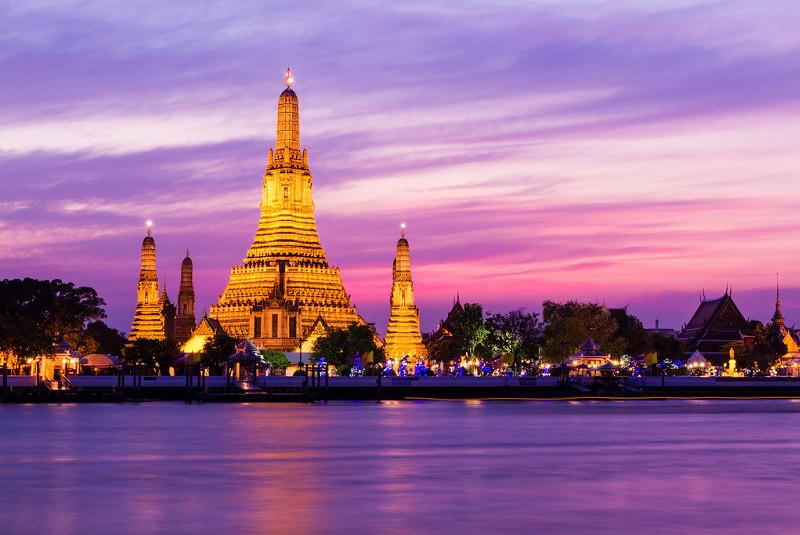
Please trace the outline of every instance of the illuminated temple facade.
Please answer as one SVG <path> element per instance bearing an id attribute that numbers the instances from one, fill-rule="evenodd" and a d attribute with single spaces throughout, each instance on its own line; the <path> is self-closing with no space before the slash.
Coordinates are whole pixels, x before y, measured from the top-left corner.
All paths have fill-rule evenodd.
<path id="1" fill-rule="evenodd" d="M 167 336 L 169 329 L 174 323 L 174 309 L 171 305 L 165 289 L 160 296 L 156 267 L 156 247 L 151 228 L 148 222 L 147 234 L 142 243 L 141 254 L 140 274 L 137 289 L 137 303 L 130 333 L 128 338 L 131 342 L 140 339 L 147 339 L 164 340 Z"/>
<path id="2" fill-rule="evenodd" d="M 195 327 L 194 296 L 192 277 L 192 262 L 187 251 L 181 270 L 181 280 L 177 308 L 169 299 L 166 288 L 166 282 L 162 285 L 160 295 L 156 267 L 156 245 L 152 233 L 151 222 L 147 222 L 147 234 L 142 243 L 140 275 L 137 290 L 137 304 L 128 341 L 134 341 L 138 339 L 173 340 L 183 343 L 190 337 Z"/>
<path id="3" fill-rule="evenodd" d="M 312 195 L 312 182 L 306 149 L 300 150 L 299 108 L 298 97 L 291 87 L 293 80 L 290 70 L 286 72 L 286 88 L 280 95 L 278 102 L 276 147 L 269 149 L 266 171 L 263 178 L 259 226 L 243 264 L 232 268 L 228 283 L 217 304 L 210 307 L 209 316 L 217 320 L 229 335 L 238 338 L 249 337 L 255 344 L 280 351 L 295 351 L 302 345 L 304 352 L 310 348 L 310 338 L 320 324 L 333 328 L 345 328 L 353 322 L 364 324 L 343 285 L 339 269 L 329 265 L 316 228 Z"/>
<path id="4" fill-rule="evenodd" d="M 419 311 L 414 302 L 414 295 L 410 264 L 410 251 L 408 242 L 403 232 L 396 245 L 396 255 L 393 265 L 393 280 L 390 298 L 390 316 L 385 339 L 385 353 L 387 358 L 398 359 L 407 356 L 421 358 L 426 358 L 426 350 L 421 338 L 419 320 Z"/>

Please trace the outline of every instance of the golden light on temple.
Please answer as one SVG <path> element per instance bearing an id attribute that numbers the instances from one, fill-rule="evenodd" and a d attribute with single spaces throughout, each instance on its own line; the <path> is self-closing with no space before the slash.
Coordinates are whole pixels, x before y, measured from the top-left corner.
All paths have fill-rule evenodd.
<path id="1" fill-rule="evenodd" d="M 392 290 L 390 296 L 390 317 L 385 339 L 385 353 L 387 358 L 401 359 L 405 356 L 421 358 L 425 358 L 427 353 L 421 337 L 419 322 L 419 311 L 414 302 L 413 284 L 410 266 L 410 251 L 408 241 L 404 238 L 405 223 L 401 223 L 401 237 L 397 242 L 395 259 L 393 265 L 393 275 Z"/>
<path id="2" fill-rule="evenodd" d="M 137 305 L 135 310 L 133 322 L 128 339 L 132 341 L 144 338 L 161 340 L 165 339 L 164 320 L 161 311 L 163 303 L 159 303 L 159 288 L 156 267 L 156 244 L 152 234 L 152 220 L 146 221 L 147 233 L 142 242 L 141 251 L 141 263 L 139 279 L 137 290 Z"/>
<path id="3" fill-rule="evenodd" d="M 267 164 L 262 180 L 259 224 L 243 264 L 232 267 L 227 286 L 216 304 L 211 306 L 208 317 L 215 319 L 229 335 L 239 338 L 248 337 L 253 343 L 279 351 L 309 350 L 315 337 L 331 328 L 345 328 L 352 323 L 365 324 L 350 300 L 342 282 L 339 270 L 329 264 L 317 231 L 312 196 L 312 178 L 308 163 L 307 151 L 300 146 L 299 99 L 290 86 L 295 82 L 289 67 L 284 76 L 286 87 L 278 98 L 276 145 L 268 151 Z"/>

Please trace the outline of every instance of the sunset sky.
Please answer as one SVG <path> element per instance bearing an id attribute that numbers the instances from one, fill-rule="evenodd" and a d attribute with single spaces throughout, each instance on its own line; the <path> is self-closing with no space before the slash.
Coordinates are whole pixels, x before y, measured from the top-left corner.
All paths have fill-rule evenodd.
<path id="1" fill-rule="evenodd" d="M 180 263 L 188 245 L 194 262 L 198 318 L 224 289 L 231 266 L 240 264 L 255 234 L 267 149 L 275 144 L 276 106 L 286 66 L 292 66 L 301 112 L 301 144 L 308 148 L 319 233 L 331 264 L 339 267 L 353 303 L 383 334 L 388 318 L 392 260 L 401 222 L 407 223 L 416 298 L 424 331 L 434 328 L 459 293 L 462 302 L 479 302 L 494 313 L 521 307 L 540 312 L 542 301 L 575 299 L 625 306 L 646 325 L 678 328 L 692 316 L 703 290 L 708 298 L 721 295 L 728 284 L 745 317 L 767 321 L 774 309 L 776 271 L 780 273 L 782 305 L 788 324 L 800 323 L 800 249 L 798 245 L 800 148 L 800 4 L 795 1 L 632 1 L 211 2 L 128 2 L 0 1 L 0 278 L 58 278 L 94 287 L 106 301 L 110 325 L 128 333 L 135 305 L 140 249 L 147 219 L 154 220 L 158 270 L 173 300 L 177 297 Z"/>

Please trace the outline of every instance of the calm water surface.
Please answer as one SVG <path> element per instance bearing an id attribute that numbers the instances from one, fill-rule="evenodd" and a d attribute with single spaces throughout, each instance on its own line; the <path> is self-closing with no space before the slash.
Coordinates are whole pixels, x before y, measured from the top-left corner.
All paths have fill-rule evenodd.
<path id="1" fill-rule="evenodd" d="M 761 401 L 535 402 L 410 402 L 302 404 L 221 404 L 189 405 L 175 403 L 42 405 L 0 405 L 0 533 L 521 533 L 707 533 L 730 534 L 800 533 L 800 516 L 795 501 L 800 482 L 800 401 Z"/>

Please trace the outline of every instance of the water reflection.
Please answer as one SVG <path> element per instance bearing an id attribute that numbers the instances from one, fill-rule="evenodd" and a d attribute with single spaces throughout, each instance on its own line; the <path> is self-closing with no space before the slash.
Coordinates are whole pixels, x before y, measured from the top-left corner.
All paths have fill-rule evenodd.
<path id="1" fill-rule="evenodd" d="M 800 404 L 790 401 L 522 402 L 451 402 L 331 403 L 327 405 L 190 405 L 172 403 L 0 406 L 0 498 L 4 508 L 3 531 L 10 533 L 54 532 L 59 533 L 407 533 L 411 532 L 626 533 L 797 533 L 790 502 L 799 481 L 789 461 L 800 444 Z"/>

